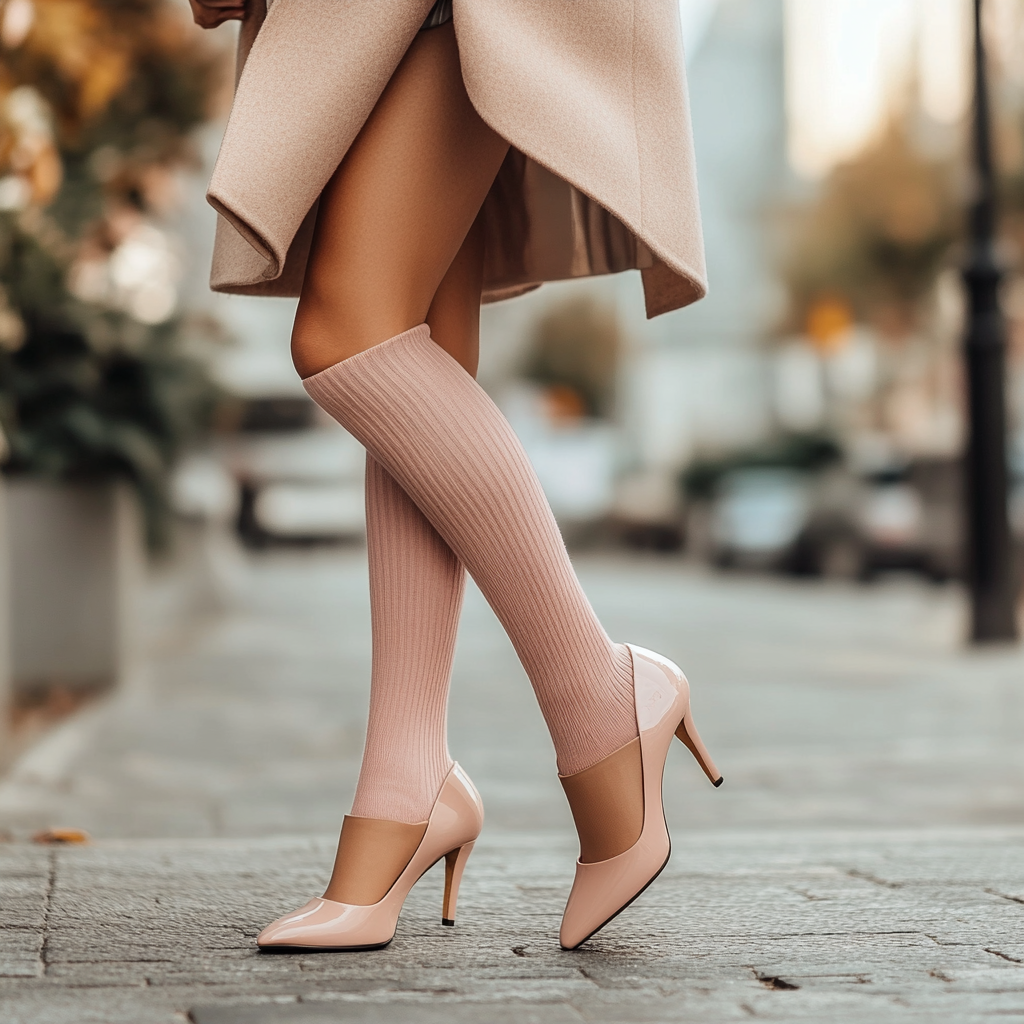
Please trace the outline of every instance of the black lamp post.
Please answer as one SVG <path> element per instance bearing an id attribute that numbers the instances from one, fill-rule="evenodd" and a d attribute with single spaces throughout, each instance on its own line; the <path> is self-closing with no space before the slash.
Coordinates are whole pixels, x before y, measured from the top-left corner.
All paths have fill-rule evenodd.
<path id="1" fill-rule="evenodd" d="M 989 100 L 982 23 L 982 0 L 974 0 L 975 57 L 974 150 L 975 197 L 970 212 L 970 250 L 963 274 L 968 296 L 968 320 L 964 346 L 968 394 L 968 439 L 965 459 L 966 553 L 972 608 L 971 640 L 975 642 L 1014 640 L 1017 636 L 1015 579 L 1007 507 L 1007 468 L 1005 382 L 1006 325 L 999 305 L 999 287 L 1002 275 L 995 249 L 995 180 L 992 155 Z"/>

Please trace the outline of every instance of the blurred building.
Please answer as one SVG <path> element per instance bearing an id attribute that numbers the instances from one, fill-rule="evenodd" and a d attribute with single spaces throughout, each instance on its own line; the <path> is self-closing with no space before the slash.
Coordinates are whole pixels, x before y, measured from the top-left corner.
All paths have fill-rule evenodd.
<path id="1" fill-rule="evenodd" d="M 710 287 L 706 300 L 640 328 L 641 347 L 630 370 L 627 417 L 637 438 L 641 463 L 669 466 L 685 462 L 696 451 L 728 447 L 755 439 L 769 427 L 770 397 L 766 387 L 761 343 L 780 314 L 783 298 L 774 270 L 771 223 L 772 212 L 795 186 L 786 161 L 783 0 L 720 0 L 700 48 L 689 57 L 689 79 Z"/>

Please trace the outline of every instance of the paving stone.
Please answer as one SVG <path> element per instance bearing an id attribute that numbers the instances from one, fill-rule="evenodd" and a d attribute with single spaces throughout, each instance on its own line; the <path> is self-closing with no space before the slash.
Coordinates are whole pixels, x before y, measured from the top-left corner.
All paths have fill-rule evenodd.
<path id="1" fill-rule="evenodd" d="M 246 586 L 224 614 L 185 632 L 154 632 L 148 676 L 97 712 L 87 734 L 72 722 L 58 748 L 79 750 L 64 763 L 15 773 L 0 785 L 0 825 L 23 839 L 36 827 L 77 824 L 97 836 L 91 847 L 43 848 L 22 841 L 0 844 L 0 1020 L 5 1024 L 165 1024 L 279 1021 L 514 1021 L 660 1024 L 679 1021 L 966 1022 L 1024 1018 L 1024 657 L 1018 649 L 976 653 L 959 646 L 963 608 L 956 590 L 897 582 L 870 589 L 698 574 L 676 561 L 580 559 L 585 586 L 611 632 L 680 659 L 691 678 L 702 732 L 727 775 L 726 786 L 713 791 L 680 746 L 666 768 L 666 807 L 673 833 L 674 857 L 656 886 L 579 952 L 558 949 L 557 926 L 572 877 L 575 846 L 544 726 L 513 651 L 477 591 L 468 593 L 453 686 L 450 743 L 484 793 L 489 820 L 466 873 L 456 929 L 440 927 L 440 869 L 414 888 L 391 947 L 368 954 L 260 955 L 252 941 L 262 925 L 323 889 L 358 767 L 369 661 L 364 555 L 352 551 L 275 554 L 250 561 Z"/>
<path id="2" fill-rule="evenodd" d="M 485 1021 L 491 1024 L 582 1024 L 584 1018 L 570 1006 L 563 1004 L 522 1004 L 508 1005 L 466 1002 L 435 1005 L 388 1003 L 347 1003 L 245 1006 L 195 1007 L 189 1012 L 189 1019 L 195 1024 L 336 1024 L 341 1021 L 353 1024 L 445 1024 L 463 1022 L 474 1024 Z"/>
<path id="3" fill-rule="evenodd" d="M 730 1021 L 752 1016 L 783 1020 L 971 1020 L 971 1014 L 1024 1015 L 1024 965 L 997 953 L 1020 949 L 1024 906 L 986 894 L 978 866 L 987 860 L 1002 865 L 1004 885 L 1024 883 L 1024 829 L 885 833 L 739 834 L 693 832 L 677 837 L 673 860 L 655 887 L 579 952 L 566 953 L 557 947 L 557 922 L 569 878 L 571 847 L 559 834 L 486 831 L 469 865 L 457 928 L 444 929 L 437 918 L 442 876 L 434 870 L 411 894 L 395 940 L 386 950 L 364 954 L 260 954 L 252 941 L 262 923 L 310 894 L 306 886 L 331 838 L 121 842 L 51 851 L 56 865 L 43 976 L 21 982 L 0 981 L 0 1001 L 22 1009 L 45 992 L 46 1014 L 37 1007 L 22 1019 L 59 1024 L 167 1021 L 194 1007 L 197 1021 L 257 1021 L 378 1020 L 504 1020 L 625 1022 Z M 880 850 L 903 863 L 942 864 L 942 884 L 879 886 L 854 867 Z M 943 917 L 951 933 L 962 917 L 970 927 L 953 942 L 936 941 L 931 933 Z M 279 886 L 238 891 L 240 872 L 274 878 Z M 962 908 L 976 905 L 1010 908 L 972 924 Z M 828 881 L 827 899 L 808 899 L 792 889 Z M 98 1010 L 82 1017 L 85 992 Z M 115 873 L 125 898 L 110 895 Z M 19 850 L 0 847 L 0 873 L 6 856 Z M 530 913 L 524 913 L 523 889 L 530 892 Z"/>
<path id="4" fill-rule="evenodd" d="M 3 915 L 0 930 L 0 978 L 34 977 L 42 971 L 41 955 L 53 881 L 54 858 L 50 851 L 38 847 L 28 848 L 18 844 L 2 844 L 0 848 L 0 861 L 3 865 L 0 875 L 0 911 Z"/>

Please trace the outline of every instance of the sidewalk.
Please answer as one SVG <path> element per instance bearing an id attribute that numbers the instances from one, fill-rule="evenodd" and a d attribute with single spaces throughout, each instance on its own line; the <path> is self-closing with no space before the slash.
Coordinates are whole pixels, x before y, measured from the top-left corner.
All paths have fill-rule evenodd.
<path id="1" fill-rule="evenodd" d="M 120 697 L 61 728 L 0 784 L 0 825 L 17 840 L 0 846 L 0 1020 L 21 1024 L 344 1021 L 594 1021 L 963 1021 L 1024 1018 L 1024 655 L 1018 650 L 971 654 L 959 645 L 961 610 L 955 591 L 900 582 L 863 589 L 697 574 L 672 561 L 585 558 L 578 561 L 589 594 L 613 636 L 657 649 L 681 662 L 690 677 L 699 725 L 727 779 L 713 791 L 680 745 L 666 772 L 666 804 L 674 841 L 673 860 L 658 884 L 581 952 L 566 955 L 557 948 L 557 923 L 572 874 L 572 832 L 543 725 L 512 650 L 478 592 L 467 597 L 452 697 L 451 747 L 483 792 L 489 820 L 467 873 L 456 929 L 439 927 L 440 878 L 427 879 L 413 892 L 393 946 L 377 954 L 261 957 L 251 944 L 260 925 L 311 896 L 323 884 L 358 767 L 369 657 L 364 558 L 358 550 L 267 555 L 251 563 L 233 607 L 201 628 L 163 635 L 146 676 Z M 21 842 L 35 827 L 82 826 L 97 839 L 90 847 L 53 849 Z"/>

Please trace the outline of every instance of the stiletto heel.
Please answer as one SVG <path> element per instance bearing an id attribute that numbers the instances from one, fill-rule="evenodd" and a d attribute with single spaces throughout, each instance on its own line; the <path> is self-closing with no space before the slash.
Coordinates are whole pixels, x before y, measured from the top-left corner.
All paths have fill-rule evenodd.
<path id="1" fill-rule="evenodd" d="M 694 724 L 691 712 L 688 710 L 675 732 L 676 737 L 689 749 L 706 775 L 716 788 L 722 785 L 724 780 L 710 756 Z"/>
<path id="2" fill-rule="evenodd" d="M 679 667 L 657 653 L 627 644 L 632 656 L 635 705 L 643 780 L 643 823 L 640 835 L 634 845 L 617 856 L 598 862 L 577 862 L 575 879 L 562 919 L 559 942 L 564 950 L 576 949 L 641 895 L 663 870 L 668 861 L 671 848 L 662 802 L 662 777 L 673 733 L 686 744 L 716 787 L 722 780 L 693 725 L 688 682 Z"/>
<path id="3" fill-rule="evenodd" d="M 476 841 L 449 852 L 445 856 L 445 884 L 442 913 L 442 924 L 448 926 L 455 926 L 455 913 L 459 889 L 464 869 Z"/>
<path id="4" fill-rule="evenodd" d="M 385 895 L 374 905 L 356 905 L 318 898 L 267 926 L 256 939 L 260 949 L 315 951 L 369 950 L 385 947 L 393 939 L 402 907 L 409 892 L 420 877 L 443 857 L 447 860 L 443 924 L 453 925 L 457 894 L 465 864 L 483 824 L 483 806 L 475 786 L 460 766 L 455 764 L 444 781 L 430 814 L 425 832 L 413 856 Z"/>

